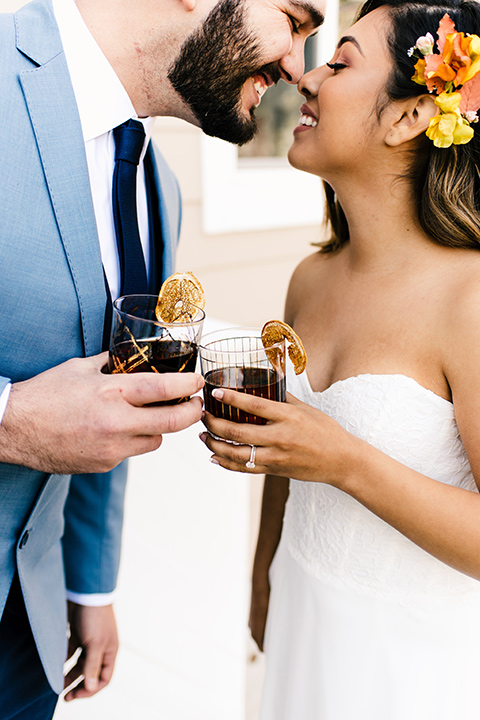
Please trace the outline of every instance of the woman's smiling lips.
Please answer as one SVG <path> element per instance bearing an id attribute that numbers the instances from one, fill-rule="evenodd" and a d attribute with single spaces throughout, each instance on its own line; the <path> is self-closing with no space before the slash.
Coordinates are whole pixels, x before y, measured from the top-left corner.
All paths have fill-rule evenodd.
<path id="1" fill-rule="evenodd" d="M 303 104 L 300 109 L 300 118 L 299 123 L 294 130 L 294 134 L 306 131 L 317 126 L 318 120 L 316 116 L 307 104 Z"/>

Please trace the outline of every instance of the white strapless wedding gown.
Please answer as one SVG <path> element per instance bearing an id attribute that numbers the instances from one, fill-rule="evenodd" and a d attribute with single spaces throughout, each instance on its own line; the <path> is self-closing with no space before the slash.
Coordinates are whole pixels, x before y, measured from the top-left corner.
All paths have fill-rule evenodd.
<path id="1" fill-rule="evenodd" d="M 345 493 L 327 485 L 291 480 L 282 538 L 271 568 L 272 588 L 265 643 L 267 663 L 260 720 L 480 720 L 480 583 L 458 572 L 428 554 Z M 453 405 L 404 375 L 361 375 L 337 382 L 323 392 L 312 391 L 305 373 L 289 382 L 289 392 L 336 419 L 343 427 L 404 464 L 441 482 L 477 492 L 455 421 Z"/>

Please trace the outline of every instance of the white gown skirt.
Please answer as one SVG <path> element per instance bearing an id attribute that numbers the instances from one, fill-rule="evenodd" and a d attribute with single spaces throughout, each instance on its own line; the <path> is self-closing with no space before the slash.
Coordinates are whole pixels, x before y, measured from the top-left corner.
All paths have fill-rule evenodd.
<path id="1" fill-rule="evenodd" d="M 272 588 L 265 642 L 267 665 L 260 720 L 480 720 L 480 608 L 478 599 L 465 601 L 457 609 L 450 603 L 436 603 L 434 608 L 401 605 L 390 597 L 361 594 L 350 589 L 334 587 L 305 571 L 291 556 L 286 543 L 281 541 L 271 569 Z"/>

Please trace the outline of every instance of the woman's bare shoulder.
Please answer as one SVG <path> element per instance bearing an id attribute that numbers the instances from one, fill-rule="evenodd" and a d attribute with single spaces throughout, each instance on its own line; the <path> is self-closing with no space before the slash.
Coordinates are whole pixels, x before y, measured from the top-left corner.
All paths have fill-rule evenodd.
<path id="1" fill-rule="evenodd" d="M 447 274 L 445 273 L 445 282 L 439 283 L 438 291 L 442 309 L 448 325 L 455 326 L 459 321 L 472 322 L 480 322 L 480 251 L 463 251 L 457 262 L 452 263 Z"/>
<path id="2" fill-rule="evenodd" d="M 439 339 L 446 361 L 447 375 L 456 374 L 456 370 L 468 365 L 467 357 L 475 357 L 480 361 L 480 251 L 467 251 L 462 253 L 440 280 L 437 289 L 437 309 L 438 327 L 441 334 Z"/>
<path id="3" fill-rule="evenodd" d="M 286 302 L 285 311 L 285 319 L 288 324 L 293 325 L 299 308 L 309 290 L 313 284 L 317 286 L 326 270 L 328 263 L 329 255 L 316 251 L 302 260 L 293 272 L 289 285 Z"/>
<path id="4" fill-rule="evenodd" d="M 302 260 L 293 272 L 289 285 L 286 304 L 285 318 L 288 323 L 292 324 L 299 306 L 311 288 L 318 288 L 322 282 L 322 278 L 326 277 L 331 265 L 332 255 L 316 251 Z"/>

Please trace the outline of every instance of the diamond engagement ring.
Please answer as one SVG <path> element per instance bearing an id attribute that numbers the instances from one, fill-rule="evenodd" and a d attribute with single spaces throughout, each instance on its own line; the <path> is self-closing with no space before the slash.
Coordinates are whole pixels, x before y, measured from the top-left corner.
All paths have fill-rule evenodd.
<path id="1" fill-rule="evenodd" d="M 249 460 L 246 463 L 246 468 L 251 469 L 255 468 L 255 463 L 256 447 L 255 445 L 251 445 L 251 451 Z"/>

